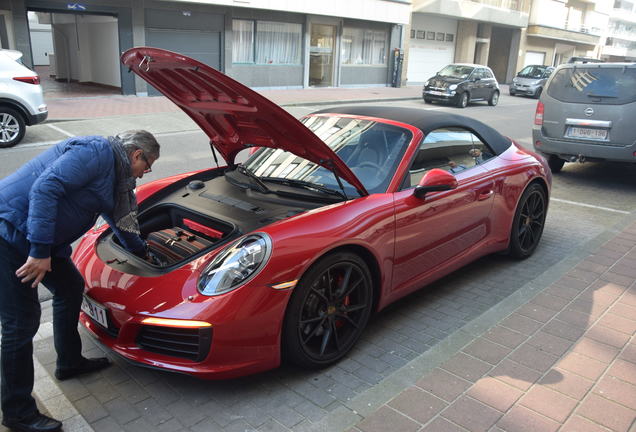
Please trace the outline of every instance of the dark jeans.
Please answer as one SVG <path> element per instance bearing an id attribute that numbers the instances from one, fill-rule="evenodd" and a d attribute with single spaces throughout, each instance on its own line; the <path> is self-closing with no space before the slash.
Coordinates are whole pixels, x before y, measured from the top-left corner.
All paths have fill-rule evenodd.
<path id="1" fill-rule="evenodd" d="M 4 420 L 12 421 L 27 418 L 37 412 L 35 401 L 31 395 L 34 383 L 33 352 L 32 340 L 39 328 L 41 311 L 36 289 L 31 288 L 30 283 L 22 284 L 14 272 L 25 263 L 27 258 L 23 256 L 6 241 L 0 237 L 0 316 L 2 327 L 1 354 L 1 403 Z M 57 369 L 66 369 L 76 367 L 81 360 L 81 341 L 77 327 L 84 285 L 82 276 L 69 258 L 52 258 L 51 269 L 42 282 L 53 294 L 53 317 L 54 343 L 57 354 Z"/>

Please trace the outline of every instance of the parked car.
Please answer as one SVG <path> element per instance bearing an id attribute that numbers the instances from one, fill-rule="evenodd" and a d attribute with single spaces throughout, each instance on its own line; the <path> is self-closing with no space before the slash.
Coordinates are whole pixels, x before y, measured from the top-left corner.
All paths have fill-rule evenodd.
<path id="1" fill-rule="evenodd" d="M 509 93 L 513 96 L 519 94 L 539 98 L 547 80 L 554 69 L 554 67 L 541 65 L 529 65 L 525 67 L 517 74 L 509 88 Z"/>
<path id="2" fill-rule="evenodd" d="M 486 101 L 492 106 L 497 105 L 499 99 L 500 91 L 497 81 L 491 69 L 485 66 L 470 64 L 451 64 L 446 66 L 433 77 L 426 81 L 423 88 L 423 98 L 426 103 L 431 103 L 435 101 L 453 104 L 460 108 L 465 108 L 470 102 L 479 101 Z"/>
<path id="3" fill-rule="evenodd" d="M 48 115 L 47 107 L 44 101 L 39 76 L 21 63 L 22 53 L 14 50 L 0 50 L 0 148 L 14 146 L 22 140 L 26 131 L 26 127 L 45 121 Z"/>
<path id="4" fill-rule="evenodd" d="M 210 138 L 213 148 L 229 165 L 178 175 L 139 186 L 137 194 L 142 236 L 175 235 L 150 250 L 158 256 L 166 252 L 183 252 L 175 261 L 152 264 L 125 251 L 107 226 L 98 224 L 81 240 L 72 257 L 87 282 L 81 322 L 101 343 L 127 359 L 142 365 L 209 378 L 228 378 L 277 367 L 283 358 L 306 368 L 320 368 L 337 362 L 351 350 L 374 312 L 483 255 L 505 250 L 517 259 L 530 256 L 538 246 L 544 225 L 552 179 L 545 160 L 480 122 L 466 117 L 411 108 L 350 106 L 322 110 L 298 120 L 267 99 L 208 66 L 190 58 L 164 50 L 143 47 L 130 49 L 121 56 L 124 64 L 184 110 Z M 252 146 L 261 147 L 242 164 L 234 162 L 238 152 Z"/>
<path id="5" fill-rule="evenodd" d="M 565 64 L 558 67 L 547 82 L 547 86 L 537 105 L 533 129 L 533 139 L 536 150 L 547 156 L 552 172 L 559 172 L 563 167 L 565 162 L 608 161 L 636 162 L 636 129 L 633 124 L 636 117 L 636 63 L 591 63 L 587 64 Z"/>

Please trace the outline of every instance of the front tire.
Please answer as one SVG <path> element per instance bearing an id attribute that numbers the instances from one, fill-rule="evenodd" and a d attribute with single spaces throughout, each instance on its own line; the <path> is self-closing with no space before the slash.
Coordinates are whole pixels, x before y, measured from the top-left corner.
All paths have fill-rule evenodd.
<path id="1" fill-rule="evenodd" d="M 498 103 L 499 97 L 499 93 L 498 91 L 494 91 L 491 95 L 489 100 L 488 103 L 491 106 L 496 106 Z"/>
<path id="2" fill-rule="evenodd" d="M 535 100 L 536 99 L 539 99 L 541 95 L 542 91 L 542 88 L 541 87 L 537 89 L 534 95 Z"/>
<path id="3" fill-rule="evenodd" d="M 525 259 L 532 255 L 538 246 L 544 227 L 547 209 L 547 198 L 543 188 L 539 184 L 534 183 L 525 190 L 520 200 L 514 216 L 510 237 L 509 254 L 514 257 L 520 259 Z"/>
<path id="4" fill-rule="evenodd" d="M 346 355 L 358 340 L 369 319 L 373 303 L 372 278 L 367 264 L 357 255 L 347 252 L 338 252 L 322 258 L 308 270 L 296 287 L 288 305 L 283 330 L 283 348 L 286 359 L 301 367 L 311 369 L 321 368 L 334 364 Z"/>
<path id="5" fill-rule="evenodd" d="M 468 104 L 469 100 L 469 96 L 468 92 L 463 92 L 463 93 L 459 95 L 457 102 L 457 107 L 460 108 L 465 108 Z"/>
<path id="6" fill-rule="evenodd" d="M 429 98 L 424 98 L 424 102 L 427 104 L 432 104 L 432 100 Z"/>
<path id="7" fill-rule="evenodd" d="M 14 109 L 5 107 L 0 107 L 0 148 L 5 148 L 14 146 L 22 140 L 25 134 L 26 128 L 24 117 Z"/>

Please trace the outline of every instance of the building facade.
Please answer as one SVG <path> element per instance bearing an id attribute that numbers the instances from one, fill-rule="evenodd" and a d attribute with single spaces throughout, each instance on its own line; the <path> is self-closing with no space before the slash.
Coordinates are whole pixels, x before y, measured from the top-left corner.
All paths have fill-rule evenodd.
<path id="1" fill-rule="evenodd" d="M 610 13 L 605 42 L 601 48 L 601 58 L 607 61 L 630 62 L 636 61 L 636 1 L 616 0 Z"/>
<path id="2" fill-rule="evenodd" d="M 135 46 L 152 46 L 176 51 L 195 58 L 254 88 L 295 88 L 329 86 L 386 86 L 392 83 L 394 50 L 402 48 L 404 26 L 409 23 L 411 8 L 410 0 L 329 0 L 318 2 L 311 0 L 246 0 L 242 1 L 228 0 L 93 0 L 75 3 L 57 0 L 0 0 L 0 41 L 3 47 L 22 50 L 26 65 L 33 65 L 33 52 L 26 12 L 37 12 L 41 24 L 51 24 L 55 61 L 55 77 L 119 86 L 124 94 L 156 94 L 155 90 L 126 72 L 117 60 L 122 51 Z"/>
<path id="3" fill-rule="evenodd" d="M 510 81 L 516 71 L 517 54 L 519 49 L 521 33 L 528 23 L 530 4 L 530 0 L 413 0 L 413 11 L 408 40 L 408 82 L 412 84 L 424 82 L 449 62 L 487 64 L 493 71 L 500 82 Z"/>

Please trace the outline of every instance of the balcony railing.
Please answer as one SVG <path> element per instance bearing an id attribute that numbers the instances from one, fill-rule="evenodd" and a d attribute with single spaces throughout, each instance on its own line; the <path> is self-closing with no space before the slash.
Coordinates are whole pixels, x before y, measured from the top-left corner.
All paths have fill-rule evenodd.
<path id="1" fill-rule="evenodd" d="M 498 8 L 517 11 L 525 13 L 530 13 L 530 8 L 531 0 L 470 0 L 474 2 Z"/>
<path id="2" fill-rule="evenodd" d="M 597 36 L 601 36 L 602 30 L 601 28 L 582 25 L 580 22 L 570 22 L 566 21 L 564 27 L 566 30 L 589 34 Z"/>

